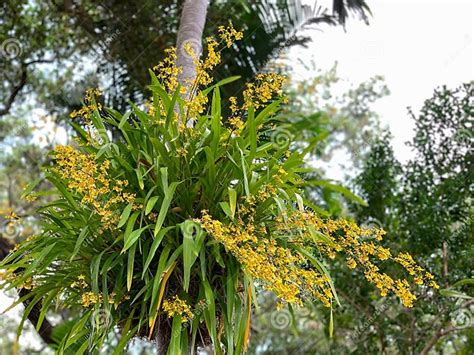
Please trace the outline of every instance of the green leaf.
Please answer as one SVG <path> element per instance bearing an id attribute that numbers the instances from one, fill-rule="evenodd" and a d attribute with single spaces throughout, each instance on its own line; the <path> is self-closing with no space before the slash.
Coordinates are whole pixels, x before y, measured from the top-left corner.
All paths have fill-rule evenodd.
<path id="1" fill-rule="evenodd" d="M 180 355 L 182 354 L 180 345 L 181 341 L 182 320 L 180 315 L 175 315 L 172 322 L 171 339 L 168 351 L 168 354 L 173 354 Z"/>
<path id="2" fill-rule="evenodd" d="M 65 197 L 67 200 L 75 210 L 78 210 L 78 207 L 72 195 L 64 186 L 61 182 L 49 175 L 47 178 L 61 193 L 63 197 Z"/>
<path id="3" fill-rule="evenodd" d="M 273 102 L 262 110 L 260 112 L 257 116 L 255 120 L 255 126 L 259 126 L 265 122 L 269 116 L 278 111 L 281 100 L 282 99 L 278 99 Z"/>
<path id="4" fill-rule="evenodd" d="M 229 198 L 229 203 L 231 215 L 232 220 L 233 219 L 235 215 L 237 203 L 237 195 L 236 190 L 232 188 L 228 188 Z"/>
<path id="5" fill-rule="evenodd" d="M 441 289 L 443 290 L 439 290 L 439 294 L 440 294 L 445 297 L 451 297 L 463 299 L 473 299 L 473 297 L 461 292 L 456 291 L 447 289 Z"/>
<path id="6" fill-rule="evenodd" d="M 280 198 L 276 196 L 273 198 L 277 205 L 281 215 L 283 215 L 285 220 L 286 220 L 286 207 L 284 201 Z"/>
<path id="7" fill-rule="evenodd" d="M 129 249 L 132 245 L 134 245 L 140 236 L 143 232 L 144 231 L 152 227 L 153 225 L 150 224 L 146 226 L 134 231 L 128 235 L 124 242 L 124 246 L 122 250 L 122 253 Z"/>
<path id="8" fill-rule="evenodd" d="M 78 237 L 76 242 L 75 247 L 72 254 L 70 258 L 70 261 L 72 261 L 77 254 L 83 242 L 87 235 L 88 231 L 88 225 L 86 225 L 81 232 Z"/>
<path id="9" fill-rule="evenodd" d="M 160 230 L 162 226 L 169 209 L 173 196 L 177 186 L 181 183 L 179 182 L 173 182 L 168 188 L 166 192 L 165 191 L 165 196 L 162 202 L 156 224 L 154 232 L 155 237 L 156 237 Z"/>
<path id="10" fill-rule="evenodd" d="M 315 243 L 315 245 L 318 241 L 326 244 L 332 247 L 335 247 L 335 244 L 329 237 L 318 231 L 312 226 L 308 224 L 307 227 Z"/>
<path id="11" fill-rule="evenodd" d="M 250 326 L 251 308 L 251 291 L 249 287 L 248 282 L 245 287 L 245 292 L 247 297 L 242 302 L 239 320 L 238 319 L 236 330 L 238 335 L 236 343 L 236 354 L 246 353 L 246 349 L 248 342 L 249 330 Z"/>
<path id="12" fill-rule="evenodd" d="M 160 196 L 152 196 L 148 201 L 145 210 L 145 215 L 147 215 L 151 212 L 157 201 L 159 197 Z"/>
<path id="13" fill-rule="evenodd" d="M 28 276 L 37 269 L 39 265 L 53 249 L 56 245 L 56 243 L 52 243 L 44 249 L 43 249 L 39 255 L 35 257 L 33 263 L 27 268 L 23 274 L 23 278 L 24 277 Z"/>
<path id="14" fill-rule="evenodd" d="M 217 324 L 215 302 L 215 296 L 209 283 L 207 279 L 202 281 L 204 287 L 204 291 L 207 304 L 207 307 L 204 311 L 205 320 L 206 326 L 211 337 L 214 346 L 214 350 L 215 350 L 217 354 L 221 354 L 220 348 L 217 336 Z"/>
<path id="15" fill-rule="evenodd" d="M 132 166 L 126 160 L 121 157 L 117 155 L 117 156 L 113 157 L 121 164 L 119 165 L 123 166 L 127 171 L 132 172 L 134 170 Z"/>
<path id="16" fill-rule="evenodd" d="M 456 287 L 467 284 L 474 284 L 474 279 L 465 279 L 458 281 L 454 283 L 451 287 Z"/>
<path id="17" fill-rule="evenodd" d="M 124 240 L 130 239 L 129 238 L 129 236 L 132 232 L 136 221 L 141 212 L 136 210 L 128 220 L 126 228 L 124 234 Z"/>
<path id="18" fill-rule="evenodd" d="M 137 244 L 133 245 L 128 253 L 127 270 L 127 291 L 130 291 L 132 283 L 133 277 L 134 261 L 136 248 Z"/>
<path id="19" fill-rule="evenodd" d="M 42 303 L 43 304 L 41 310 L 36 327 L 36 330 L 39 331 L 46 315 L 46 314 L 49 310 L 49 308 L 53 299 L 58 293 L 59 292 L 55 290 L 51 290 L 53 291 L 49 293 L 48 297 L 43 300 Z"/>
<path id="20" fill-rule="evenodd" d="M 245 192 L 248 197 L 250 197 L 250 193 L 248 179 L 247 174 L 246 163 L 242 149 L 239 148 L 239 149 L 241 156 L 241 161 L 242 173 L 244 182 L 244 186 Z"/>
<path id="21" fill-rule="evenodd" d="M 157 84 L 153 85 L 150 85 L 149 87 L 152 91 L 157 92 L 161 99 L 164 106 L 164 109 L 167 110 L 171 105 L 170 99 L 168 94 L 161 85 Z"/>
<path id="22" fill-rule="evenodd" d="M 233 216 L 229 203 L 225 201 L 224 202 L 220 202 L 219 204 L 221 208 L 224 212 L 229 218 L 233 219 Z"/>
<path id="23" fill-rule="evenodd" d="M 247 126 L 249 131 L 250 151 L 248 158 L 249 162 L 252 163 L 253 159 L 254 159 L 257 147 L 257 132 L 255 120 L 255 115 L 254 117 L 255 112 L 253 106 L 251 106 L 248 111 Z"/>
<path id="24" fill-rule="evenodd" d="M 171 226 L 161 229 L 156 237 L 155 237 L 147 257 L 142 275 L 142 279 L 143 278 L 159 246 L 160 245 L 163 238 L 169 230 L 176 228 L 173 226 Z"/>
<path id="25" fill-rule="evenodd" d="M 168 168 L 166 167 L 162 167 L 164 168 L 160 168 L 160 172 L 161 180 L 162 184 L 163 192 L 166 192 L 168 189 Z"/>
<path id="26" fill-rule="evenodd" d="M 218 87 L 216 87 L 213 93 L 212 105 L 211 110 L 211 124 L 212 138 L 211 149 L 214 156 L 217 154 L 218 147 L 221 135 L 220 129 L 221 127 L 221 104 L 220 93 Z"/>
<path id="27" fill-rule="evenodd" d="M 214 162 L 215 160 L 215 156 L 213 152 L 210 147 L 204 147 L 204 151 L 206 155 L 207 162 L 206 164 L 206 168 L 208 173 L 206 182 L 208 186 L 214 186 L 215 184 L 215 179 L 217 175 L 216 172 L 216 166 Z"/>
<path id="28" fill-rule="evenodd" d="M 340 193 L 351 200 L 363 206 L 367 206 L 367 203 L 361 198 L 353 193 L 348 189 L 340 185 L 331 183 L 325 180 L 310 180 L 307 182 L 309 186 L 310 185 L 321 186 L 329 189 L 336 192 Z"/>
<path id="29" fill-rule="evenodd" d="M 197 237 L 200 227 L 194 222 L 190 220 L 187 220 L 180 224 L 180 228 L 183 236 L 183 263 L 184 275 L 183 288 L 187 293 L 189 289 L 191 269 L 195 262 L 199 253 L 199 250 L 196 250 L 194 237 Z"/>
<path id="30" fill-rule="evenodd" d="M 121 215 L 117 228 L 121 228 L 127 221 L 129 217 L 133 207 L 133 203 L 129 203 L 124 209 Z"/>
<path id="31" fill-rule="evenodd" d="M 330 312 L 329 329 L 329 337 L 332 338 L 333 338 L 334 327 L 333 312 L 332 303 L 331 305 Z"/>
<path id="32" fill-rule="evenodd" d="M 125 347 L 129 342 L 136 334 L 139 328 L 140 324 L 139 324 L 136 326 L 124 336 L 121 338 L 119 343 L 115 349 L 114 350 L 113 355 L 118 355 L 123 353 L 123 350 Z"/>
<path id="33" fill-rule="evenodd" d="M 159 285 L 159 292 L 157 295 L 157 302 L 155 306 L 152 306 L 150 315 L 149 320 L 149 335 L 151 338 L 158 313 L 159 308 L 160 308 L 167 282 L 173 271 L 176 265 L 176 262 L 173 262 L 167 266 L 166 270 L 159 274 L 160 278 Z M 170 259 L 171 260 L 176 253 L 175 251 Z M 158 275 L 154 277 L 156 278 L 158 276 Z M 153 301 L 152 304 L 153 305 Z"/>
<path id="34" fill-rule="evenodd" d="M 298 208 L 300 211 L 304 211 L 305 210 L 304 205 L 303 199 L 301 195 L 297 193 L 295 193 L 295 195 L 297 202 Z"/>
<path id="35" fill-rule="evenodd" d="M 135 170 L 137 177 L 140 189 L 142 190 L 144 189 L 144 185 L 143 176 L 140 168 L 136 168 Z"/>
<path id="36" fill-rule="evenodd" d="M 176 102 L 179 96 L 179 94 L 180 88 L 178 87 L 175 91 L 173 95 L 170 103 L 168 109 L 166 120 L 165 124 L 167 128 L 169 127 L 174 117 L 175 111 Z"/>
<path id="37" fill-rule="evenodd" d="M 127 122 L 127 121 L 132 113 L 131 111 L 127 112 L 122 116 L 122 117 L 118 126 L 118 128 L 122 130 L 124 126 Z"/>
<path id="38" fill-rule="evenodd" d="M 202 90 L 202 92 L 205 96 L 206 95 L 214 89 L 214 88 L 222 86 L 237 80 L 241 78 L 241 76 L 233 76 L 226 78 L 211 86 L 207 88 Z"/>
<path id="39" fill-rule="evenodd" d="M 169 254 L 171 250 L 171 246 L 169 244 L 164 247 L 162 252 L 159 254 L 159 258 L 157 270 L 156 270 L 153 282 L 150 313 L 150 319 L 157 311 L 157 305 L 158 293 L 168 259 Z"/>

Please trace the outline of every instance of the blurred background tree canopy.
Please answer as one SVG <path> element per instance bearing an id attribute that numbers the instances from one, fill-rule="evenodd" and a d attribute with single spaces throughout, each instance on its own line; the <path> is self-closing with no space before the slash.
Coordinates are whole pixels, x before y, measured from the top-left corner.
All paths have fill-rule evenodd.
<path id="1" fill-rule="evenodd" d="M 62 114 L 80 104 L 86 88 L 100 85 L 106 94 L 106 104 L 123 110 L 130 100 L 135 102 L 142 100 L 149 80 L 147 70 L 157 64 L 162 58 L 164 49 L 175 44 L 182 1 L 173 0 L 155 1 L 142 0 L 132 1 L 45 1 L 11 0 L 1 4 L 0 42 L 10 39 L 15 39 L 10 48 L 2 70 L 5 75 L 1 100 L 4 104 L 0 111 L 0 116 L 9 113 L 15 103 L 26 97 L 27 93 L 33 92 L 38 100 L 53 112 L 59 109 Z M 368 19 L 369 9 L 364 0 L 351 1 L 335 0 L 332 9 L 321 7 L 316 1 L 314 6 L 302 5 L 299 0 L 255 1 L 232 0 L 228 1 L 214 1 L 209 6 L 205 36 L 216 33 L 217 27 L 230 20 L 236 27 L 245 31 L 245 40 L 239 43 L 235 52 L 223 52 L 223 62 L 214 73 L 217 80 L 237 74 L 248 80 L 256 72 L 262 69 L 285 48 L 295 45 L 304 45 L 311 39 L 297 31 L 309 26 L 328 25 L 343 25 L 349 16 L 353 14 L 364 21 Z"/>

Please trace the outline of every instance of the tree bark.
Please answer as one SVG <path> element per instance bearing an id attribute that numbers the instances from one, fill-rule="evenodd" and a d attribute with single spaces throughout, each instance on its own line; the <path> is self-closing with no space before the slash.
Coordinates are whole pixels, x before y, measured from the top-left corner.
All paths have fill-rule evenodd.
<path id="1" fill-rule="evenodd" d="M 439 339 L 452 332 L 457 330 L 451 325 L 449 325 L 443 332 L 442 328 L 439 328 L 433 336 L 428 342 L 425 346 L 420 353 L 420 355 L 427 355 L 430 350 L 435 346 Z"/>
<path id="2" fill-rule="evenodd" d="M 169 344 L 171 340 L 171 325 L 167 321 L 166 316 L 160 315 L 158 319 L 158 323 L 155 340 L 157 348 L 157 355 L 167 355 L 168 351 Z"/>
<path id="3" fill-rule="evenodd" d="M 183 5 L 176 45 L 177 51 L 177 66 L 182 68 L 182 72 L 178 76 L 178 81 L 180 85 L 188 89 L 190 85 L 196 78 L 196 68 L 192 56 L 187 53 L 184 47 L 188 43 L 194 51 L 195 54 L 199 57 L 202 51 L 202 40 L 204 27 L 206 19 L 208 4 L 208 0 L 186 0 Z"/>
<path id="4" fill-rule="evenodd" d="M 446 241 L 443 241 L 442 247 L 443 263 L 443 275 L 445 282 L 446 287 L 448 287 L 448 245 Z"/>

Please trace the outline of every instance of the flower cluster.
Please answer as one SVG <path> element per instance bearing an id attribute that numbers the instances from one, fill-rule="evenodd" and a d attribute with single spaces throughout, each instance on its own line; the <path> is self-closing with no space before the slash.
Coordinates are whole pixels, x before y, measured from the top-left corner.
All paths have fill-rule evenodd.
<path id="1" fill-rule="evenodd" d="M 164 86 L 169 92 L 173 92 L 177 88 L 178 84 L 178 75 L 182 72 L 182 68 L 177 67 L 176 64 L 177 55 L 176 54 L 176 47 L 170 47 L 165 50 L 166 57 L 157 65 L 152 69 L 157 72 L 157 78 L 161 81 Z"/>
<path id="2" fill-rule="evenodd" d="M 21 197 L 27 202 L 31 202 L 30 203 L 35 201 L 39 198 L 35 195 L 33 194 L 28 194 L 26 195 Z"/>
<path id="3" fill-rule="evenodd" d="M 186 117 L 194 117 L 198 114 L 202 113 L 208 102 L 207 96 L 198 88 L 208 86 L 213 80 L 211 73 L 214 68 L 221 62 L 221 55 L 218 49 L 220 43 L 213 37 L 206 38 L 207 45 L 206 58 L 200 59 L 199 53 L 195 53 L 194 49 L 190 43 L 183 43 L 183 50 L 192 58 L 196 69 L 196 78 L 185 78 L 186 84 L 179 89 L 185 101 Z M 274 73 L 257 74 L 255 82 L 247 83 L 245 91 L 243 93 L 243 104 L 239 106 L 236 97 L 230 97 L 230 108 L 233 116 L 229 119 L 229 123 L 236 135 L 238 136 L 244 124 L 242 117 L 239 117 L 238 112 L 242 110 L 247 110 L 252 106 L 257 109 L 263 106 L 276 97 L 281 97 L 283 84 L 286 80 L 284 76 Z M 178 77 L 182 70 L 176 63 L 177 57 L 176 52 L 176 48 L 170 48 L 166 50 L 167 56 L 163 61 L 153 68 L 157 73 L 157 77 L 168 91 L 172 92 L 178 88 Z M 243 38 L 243 33 L 235 29 L 230 21 L 228 27 L 220 26 L 218 30 L 220 39 L 229 48 L 234 42 Z M 156 109 L 150 110 L 149 111 L 154 113 Z"/>
<path id="4" fill-rule="evenodd" d="M 13 232 L 13 235 L 18 225 L 21 223 L 22 219 L 12 210 L 10 210 L 9 214 L 5 215 L 4 218 L 5 218 L 7 222 L 4 226 L 4 231 L 7 235 L 11 233 L 8 232 Z"/>
<path id="5" fill-rule="evenodd" d="M 77 280 L 72 283 L 71 282 L 71 287 L 74 288 L 79 288 L 84 289 L 88 287 L 88 283 L 86 281 L 85 275 L 82 274 L 78 276 Z"/>
<path id="6" fill-rule="evenodd" d="M 363 268 L 366 279 L 378 288 L 382 296 L 386 296 L 391 291 L 397 295 L 406 307 L 412 307 L 416 297 L 411 293 L 409 282 L 405 279 L 394 279 L 385 273 L 381 273 L 379 266 L 375 265 L 376 260 L 383 261 L 392 260 L 403 266 L 414 279 L 416 284 L 423 284 L 423 280 L 427 280 L 430 287 L 438 288 L 433 276 L 417 265 L 409 254 L 403 252 L 394 258 L 389 249 L 368 240 L 368 237 L 372 237 L 377 241 L 381 241 L 385 233 L 384 229 L 374 228 L 361 228 L 356 224 L 345 219 L 334 220 L 321 218 L 315 214 L 307 211 L 294 211 L 287 219 L 277 218 L 279 233 L 290 233 L 298 235 L 294 241 L 305 246 L 316 244 L 319 250 L 332 259 L 340 252 L 346 254 L 347 266 L 352 269 L 358 266 Z M 324 239 L 315 239 L 315 233 L 316 233 Z"/>
<path id="7" fill-rule="evenodd" d="M 234 42 L 234 41 L 243 39 L 243 32 L 239 31 L 236 30 L 233 26 L 232 22 L 230 21 L 229 20 L 229 24 L 227 27 L 223 26 L 219 26 L 218 28 L 219 36 L 222 40 L 226 42 L 226 47 L 230 48 Z"/>
<path id="8" fill-rule="evenodd" d="M 271 72 L 272 73 L 256 74 L 256 83 L 247 83 L 246 88 L 243 93 L 244 103 L 242 108 L 246 110 L 251 106 L 257 109 L 268 103 L 274 96 L 281 97 L 283 93 L 282 88 L 286 79 L 284 76 Z"/>
<path id="9" fill-rule="evenodd" d="M 267 73 L 263 74 L 262 73 L 256 75 L 255 81 L 246 84 L 246 88 L 243 93 L 243 104 L 239 106 L 237 98 L 233 96 L 229 98 L 229 106 L 232 116 L 229 121 L 232 127 L 238 131 L 242 128 L 242 120 L 240 116 L 242 112 L 248 111 L 251 106 L 257 109 L 265 106 L 272 100 L 280 98 L 284 99 L 282 89 L 286 79 L 285 77 L 276 73 Z"/>
<path id="10" fill-rule="evenodd" d="M 234 132 L 238 135 L 239 135 L 244 126 L 244 123 L 240 117 L 234 116 L 236 117 L 233 117 L 229 118 L 229 123 Z"/>
<path id="11" fill-rule="evenodd" d="M 310 268 L 305 258 L 298 253 L 278 245 L 275 240 L 259 234 L 261 230 L 257 231 L 254 225 L 250 223 L 246 224 L 241 220 L 234 224 L 225 224 L 213 218 L 204 210 L 201 218 L 196 220 L 202 227 L 226 248 L 240 263 L 248 274 L 261 282 L 264 288 L 275 293 L 281 302 L 302 305 L 304 300 L 308 295 L 319 299 L 325 306 L 329 306 L 333 296 L 329 283 L 329 279 L 315 270 Z"/>
<path id="12" fill-rule="evenodd" d="M 175 296 L 170 299 L 164 301 L 162 306 L 164 313 L 165 311 L 170 319 L 176 315 L 180 315 L 183 323 L 193 318 L 193 314 L 189 306 L 186 301 L 182 300 L 177 296 Z"/>
<path id="13" fill-rule="evenodd" d="M 85 104 L 81 109 L 71 112 L 70 115 L 71 118 L 82 117 L 85 119 L 89 119 L 94 111 L 102 109 L 102 105 L 99 103 L 94 103 L 94 97 L 96 96 L 100 96 L 103 94 L 97 89 L 88 89 L 86 92 L 86 97 L 85 95 L 84 102 Z"/>
<path id="14" fill-rule="evenodd" d="M 82 274 L 77 277 L 77 279 L 71 283 L 70 287 L 77 292 L 81 293 L 81 304 L 83 308 L 88 308 L 92 305 L 104 303 L 104 297 L 102 294 L 98 294 L 91 291 L 85 291 L 90 290 L 90 286 L 86 280 L 86 276 Z M 127 300 L 131 297 L 129 295 L 125 295 L 118 300 L 116 293 L 112 292 L 113 293 L 108 294 L 107 301 L 110 304 L 118 305 L 121 301 L 119 300 Z"/>
<path id="15" fill-rule="evenodd" d="M 434 276 L 430 273 L 425 271 L 424 269 L 417 265 L 410 254 L 406 253 L 401 253 L 396 257 L 392 259 L 401 265 L 408 271 L 410 275 L 414 276 L 415 283 L 422 285 L 426 281 L 430 287 L 439 288 L 438 284 L 434 280 Z"/>
<path id="16" fill-rule="evenodd" d="M 12 210 L 10 210 L 9 214 L 5 216 L 6 219 L 12 221 L 18 220 L 21 218 Z"/>
<path id="17" fill-rule="evenodd" d="M 102 294 L 97 294 L 93 292 L 89 291 L 84 293 L 81 296 L 81 306 L 84 308 L 89 308 L 90 306 L 98 304 L 99 305 L 104 303 L 104 298 Z M 108 295 L 108 303 L 112 305 L 119 305 L 121 301 L 117 299 L 115 293 L 112 293 Z M 122 298 L 124 300 L 128 300 L 130 297 L 127 295 Z"/>
<path id="18" fill-rule="evenodd" d="M 93 155 L 83 153 L 71 146 L 57 146 L 54 151 L 57 166 L 53 169 L 62 178 L 67 182 L 67 187 L 82 195 L 81 203 L 91 206 L 96 214 L 100 216 L 103 228 L 103 230 L 108 229 L 116 225 L 119 217 L 113 206 L 124 202 L 133 203 L 135 199 L 135 195 L 122 190 L 128 185 L 128 180 L 111 179 L 108 174 L 110 166 L 110 161 L 106 160 L 98 164 L 95 160 Z"/>
<path id="19" fill-rule="evenodd" d="M 192 59 L 196 69 L 196 78 L 186 78 L 187 82 L 180 88 L 180 92 L 183 96 L 187 113 L 187 117 L 193 117 L 197 114 L 202 113 L 208 101 L 207 96 L 199 88 L 210 84 L 214 80 L 210 73 L 221 61 L 221 55 L 218 47 L 220 43 L 213 37 L 206 37 L 207 46 L 206 57 L 200 60 L 200 53 L 196 53 L 190 43 L 184 43 L 182 48 Z M 182 68 L 177 65 L 177 59 L 176 48 L 165 49 L 167 57 L 152 69 L 157 73 L 157 77 L 169 92 L 175 91 L 178 87 L 178 77 L 182 72 Z M 243 38 L 243 33 L 235 30 L 231 22 L 227 27 L 219 26 L 219 36 L 222 42 L 225 42 L 226 46 L 230 47 L 234 42 Z"/>
<path id="20" fill-rule="evenodd" d="M 427 280 L 430 287 L 438 288 L 433 276 L 417 265 L 409 254 L 401 253 L 394 258 L 389 249 L 377 244 L 387 232 L 380 228 L 363 228 L 346 219 L 323 219 L 313 212 L 301 210 L 286 212 L 265 223 L 256 223 L 254 216 L 258 205 L 277 193 L 273 184 L 266 184 L 255 194 L 245 199 L 238 207 L 238 216 L 233 223 L 225 224 L 212 218 L 207 211 L 202 211 L 202 218 L 195 220 L 231 253 L 235 256 L 249 275 L 260 281 L 266 289 L 274 292 L 281 301 L 298 305 L 308 298 L 317 298 L 326 306 L 330 305 L 333 295 L 327 276 L 321 274 L 308 265 L 308 260 L 297 251 L 297 247 L 312 249 L 316 248 L 333 260 L 339 252 L 345 254 L 348 268 L 353 269 L 359 266 L 363 268 L 366 279 L 378 288 L 383 297 L 392 292 L 397 295 L 406 307 L 412 307 L 415 297 L 411 292 L 408 279 L 394 279 L 385 273 L 380 272 L 379 266 L 374 263 L 391 260 L 403 266 L 414 279 L 416 284 L 423 284 L 423 280 Z M 284 238 L 291 235 L 290 242 L 295 248 L 279 246 L 275 238 Z"/>
<path id="21" fill-rule="evenodd" d="M 86 292 L 82 294 L 81 299 L 81 305 L 85 308 L 87 308 L 95 304 L 100 304 L 103 302 L 103 298 L 102 295 L 93 293 L 94 292 Z"/>
<path id="22" fill-rule="evenodd" d="M 20 273 L 16 273 L 10 270 L 7 271 L 1 272 L 0 273 L 0 280 L 4 281 L 7 283 L 12 283 L 16 281 L 21 275 Z M 30 290 L 37 286 L 36 282 L 35 281 L 32 277 L 30 277 L 25 280 L 16 286 L 19 289 L 23 289 Z"/>

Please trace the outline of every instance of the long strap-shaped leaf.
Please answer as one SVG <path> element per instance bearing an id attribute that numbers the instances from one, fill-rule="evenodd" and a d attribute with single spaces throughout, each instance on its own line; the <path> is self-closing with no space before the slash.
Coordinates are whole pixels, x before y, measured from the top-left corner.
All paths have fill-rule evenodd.
<path id="1" fill-rule="evenodd" d="M 160 287 L 160 288 L 157 305 L 155 311 L 155 313 L 153 317 L 150 321 L 150 325 L 149 338 L 153 337 L 152 336 L 157 317 L 159 313 L 158 311 L 160 308 L 167 282 L 172 273 L 176 265 L 176 262 L 175 262 L 164 272 Z"/>

